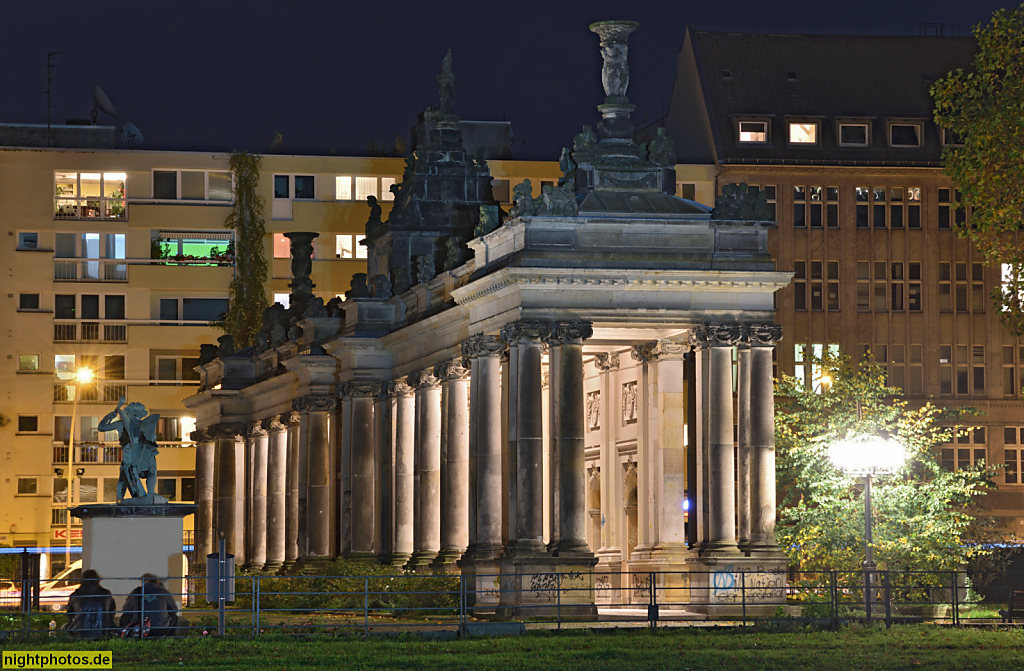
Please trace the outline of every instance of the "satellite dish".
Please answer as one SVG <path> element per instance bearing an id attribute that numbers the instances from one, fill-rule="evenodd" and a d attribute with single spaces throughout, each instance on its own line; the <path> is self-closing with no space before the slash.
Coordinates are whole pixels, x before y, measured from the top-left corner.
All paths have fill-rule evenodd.
<path id="1" fill-rule="evenodd" d="M 94 107 L 91 113 L 93 124 L 95 124 L 98 116 L 98 112 L 101 111 L 114 118 L 118 118 L 117 112 L 109 98 L 98 84 L 94 86 Z"/>
<path id="2" fill-rule="evenodd" d="M 143 136 L 141 130 L 134 124 L 130 122 L 126 122 L 122 129 L 122 137 L 124 141 L 129 148 L 143 143 Z"/>

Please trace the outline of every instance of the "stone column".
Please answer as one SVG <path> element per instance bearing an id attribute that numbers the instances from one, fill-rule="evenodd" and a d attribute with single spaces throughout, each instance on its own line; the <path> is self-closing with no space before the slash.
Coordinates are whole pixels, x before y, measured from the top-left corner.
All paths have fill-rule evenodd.
<path id="1" fill-rule="evenodd" d="M 620 363 L 618 353 L 597 353 L 595 357 L 595 366 L 601 373 L 600 378 L 601 382 L 597 399 L 597 409 L 601 438 L 600 471 L 601 511 L 601 535 L 598 553 L 601 558 L 602 565 L 621 559 L 616 530 L 621 513 L 621 493 L 618 486 L 622 479 L 617 476 L 619 471 L 617 451 L 615 447 L 616 430 L 618 421 L 615 411 L 616 405 L 613 400 L 617 391 L 616 378 Z"/>
<path id="2" fill-rule="evenodd" d="M 332 557 L 330 522 L 332 505 L 331 486 L 334 475 L 331 468 L 330 437 L 331 414 L 337 409 L 337 398 L 325 395 L 310 395 L 292 402 L 296 409 L 307 414 L 307 458 L 306 467 L 307 499 L 306 524 L 307 542 L 306 557 L 313 560 Z"/>
<path id="3" fill-rule="evenodd" d="M 441 549 L 438 559 L 442 565 L 452 566 L 462 555 L 469 543 L 469 370 L 464 366 L 461 357 L 448 360 L 435 366 L 433 372 L 434 376 L 442 381 L 444 388 L 443 396 L 446 406 L 443 413 L 446 422 L 444 455 L 446 460 L 442 465 L 442 475 L 444 480 L 443 495 L 441 502 Z"/>
<path id="4" fill-rule="evenodd" d="M 556 438 L 559 481 L 559 517 L 557 555 L 562 556 L 573 553 L 589 553 L 586 535 L 588 509 L 587 502 L 587 476 L 584 457 L 585 435 L 584 373 L 582 355 L 583 341 L 594 335 L 590 322 L 574 321 L 563 321 L 552 323 L 548 338 L 551 345 L 551 358 L 558 360 L 557 388 L 551 389 L 558 398 L 558 434 Z"/>
<path id="5" fill-rule="evenodd" d="M 205 571 L 206 556 L 216 551 L 213 534 L 215 471 L 215 441 L 204 431 L 194 431 L 191 437 L 196 443 L 195 488 L 196 508 L 194 539 L 195 555 L 194 568 L 200 571 Z"/>
<path id="6" fill-rule="evenodd" d="M 562 399 L 559 394 L 560 384 L 560 359 L 550 342 L 550 338 L 546 338 L 545 349 L 548 354 L 547 370 L 542 372 L 542 383 L 543 397 L 547 402 L 546 406 L 547 432 L 545 444 L 544 465 L 546 494 L 545 501 L 546 506 L 547 544 L 548 551 L 553 552 L 557 549 L 560 537 L 560 478 L 559 443 Z"/>
<path id="7" fill-rule="evenodd" d="M 269 570 L 276 570 L 282 566 L 285 560 L 286 527 L 287 447 L 288 439 L 286 426 L 280 422 L 278 416 L 268 420 L 269 444 L 267 490 L 266 559 L 264 567 Z"/>
<path id="8" fill-rule="evenodd" d="M 240 435 L 242 428 L 229 425 L 218 425 L 210 428 L 210 433 L 216 437 L 215 474 L 215 492 L 217 501 L 215 514 L 214 545 L 218 545 L 222 537 L 226 542 L 226 552 L 235 556 L 236 567 L 246 564 L 245 547 L 244 509 L 244 444 Z"/>
<path id="9" fill-rule="evenodd" d="M 710 351 L 708 426 L 709 432 L 708 467 L 709 506 L 708 517 L 708 540 L 703 554 L 738 554 L 735 521 L 735 497 L 734 474 L 735 465 L 732 378 L 732 346 L 739 342 L 740 328 L 733 325 L 713 325 L 702 328 L 703 338 L 707 341 Z"/>
<path id="10" fill-rule="evenodd" d="M 266 562 L 268 463 L 268 433 L 259 422 L 250 426 L 248 435 L 252 462 L 251 514 L 249 531 L 251 552 L 248 564 L 251 568 L 262 569 Z"/>
<path id="11" fill-rule="evenodd" d="M 414 389 L 403 380 L 389 382 L 388 393 L 396 399 L 395 414 L 395 439 L 394 484 L 395 536 L 393 552 L 390 563 L 397 566 L 405 564 L 411 558 L 414 548 L 414 506 L 415 430 L 416 422 Z"/>
<path id="12" fill-rule="evenodd" d="M 374 492 L 375 510 L 373 524 L 379 539 L 377 550 L 378 557 L 383 561 L 392 556 L 394 552 L 394 526 L 393 521 L 394 491 L 393 487 L 394 479 L 394 400 L 386 392 L 386 383 L 382 382 L 378 386 L 379 390 L 373 401 L 374 463 Z"/>
<path id="13" fill-rule="evenodd" d="M 772 351 L 774 343 L 782 339 L 782 326 L 749 326 L 748 335 L 751 344 L 750 405 L 750 540 L 747 549 L 750 554 L 769 553 L 778 554 L 775 536 L 776 504 L 774 414 Z"/>
<path id="14" fill-rule="evenodd" d="M 379 529 L 375 525 L 375 515 L 379 504 L 376 500 L 375 465 L 374 406 L 375 396 L 380 393 L 381 383 L 368 381 L 350 381 L 343 384 L 342 394 L 350 400 L 350 411 L 346 419 L 350 428 L 351 461 L 349 470 L 351 482 L 351 534 L 349 556 L 358 559 L 375 559 L 380 549 Z"/>
<path id="15" fill-rule="evenodd" d="M 465 556 L 476 559 L 494 559 L 500 554 L 502 546 L 502 461 L 501 356 L 506 346 L 497 337 L 480 334 L 467 339 L 462 346 L 463 354 L 471 360 L 471 375 L 473 431 L 470 436 L 470 519 L 473 523 L 470 534 L 471 544 Z"/>
<path id="16" fill-rule="evenodd" d="M 287 421 L 287 436 L 285 512 L 285 561 L 288 566 L 292 564 L 299 558 L 299 530 L 302 517 L 300 513 L 300 490 L 299 485 L 300 479 L 299 456 L 301 415 L 297 412 L 289 412 L 281 416 Z"/>
<path id="17" fill-rule="evenodd" d="M 736 480 L 738 544 L 741 549 L 745 549 L 750 540 L 751 526 L 750 489 L 750 424 L 751 402 L 751 351 L 748 342 L 743 341 L 737 345 L 737 449 Z"/>
<path id="18" fill-rule="evenodd" d="M 515 407 L 515 429 L 514 448 L 516 467 L 515 477 L 517 489 L 515 519 L 516 539 L 514 548 L 515 554 L 542 554 L 546 549 L 543 537 L 543 449 L 543 418 L 541 366 L 543 340 L 548 334 L 551 326 L 546 322 L 520 320 L 502 327 L 501 339 L 515 349 L 513 362 L 516 368 L 515 387 L 508 402 Z M 510 434 L 512 420 L 510 407 Z"/>
<path id="19" fill-rule="evenodd" d="M 413 568 L 428 566 L 437 556 L 440 549 L 440 466 L 441 444 L 441 390 L 439 380 L 428 369 L 410 375 L 407 380 L 409 385 L 416 389 L 416 468 L 418 476 L 415 495 L 417 510 L 414 532 L 414 551 L 409 564 Z"/>

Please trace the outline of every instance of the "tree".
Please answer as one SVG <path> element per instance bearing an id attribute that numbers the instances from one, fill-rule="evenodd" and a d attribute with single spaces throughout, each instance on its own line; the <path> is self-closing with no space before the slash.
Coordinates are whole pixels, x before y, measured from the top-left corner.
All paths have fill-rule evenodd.
<path id="1" fill-rule="evenodd" d="M 231 155 L 230 164 L 234 178 L 234 203 L 225 223 L 225 227 L 235 230 L 235 272 L 230 288 L 229 307 L 218 325 L 226 332 L 234 336 L 234 343 L 239 349 L 253 345 L 257 332 L 261 329 L 263 312 L 268 306 L 265 288 L 268 270 L 264 247 L 265 232 L 264 199 L 257 194 L 262 161 L 259 155 L 242 152 L 237 152 Z"/>
<path id="2" fill-rule="evenodd" d="M 960 224 L 957 229 L 960 234 L 970 238 L 989 263 L 1005 268 L 1003 285 L 993 291 L 993 298 L 1005 326 L 1018 336 L 1024 334 L 1024 243 L 1018 231 L 1024 226 L 1024 114 L 1024 11 L 1023 5 L 1015 10 L 999 9 L 988 25 L 977 25 L 973 31 L 978 43 L 978 50 L 973 63 L 973 73 L 958 69 L 934 84 L 931 91 L 935 104 L 934 119 L 940 127 L 952 133 L 960 144 L 947 146 L 943 151 L 944 170 L 962 193 L 962 204 L 971 208 L 970 225 Z"/>
<path id="3" fill-rule="evenodd" d="M 959 569 L 975 557 L 990 551 L 976 542 L 975 527 L 988 521 L 975 498 L 991 487 L 992 467 L 984 464 L 954 471 L 940 467 L 936 445 L 953 440 L 960 417 L 929 404 L 911 409 L 898 388 L 886 386 L 884 369 L 867 360 L 854 364 L 845 354 L 823 359 L 823 371 L 832 381 L 819 393 L 806 389 L 800 380 L 786 376 L 777 382 L 776 439 L 778 455 L 777 471 L 781 501 L 778 542 L 803 570 L 859 569 L 864 550 L 863 480 L 845 475 L 832 466 L 827 451 L 831 443 L 859 434 L 886 433 L 907 447 L 908 459 L 903 469 L 894 475 L 875 477 L 872 487 L 873 518 L 873 544 L 875 559 L 881 569 L 933 571 Z"/>

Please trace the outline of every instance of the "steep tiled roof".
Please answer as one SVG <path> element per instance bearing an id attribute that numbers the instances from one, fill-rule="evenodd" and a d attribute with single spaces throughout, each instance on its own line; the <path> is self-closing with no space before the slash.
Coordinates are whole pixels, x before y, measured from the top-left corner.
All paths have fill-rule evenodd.
<path id="1" fill-rule="evenodd" d="M 708 107 L 719 162 L 895 164 L 931 164 L 940 161 L 941 144 L 938 129 L 931 120 L 933 104 L 928 91 L 933 82 L 955 68 L 969 68 L 977 46 L 973 38 L 890 36 L 749 34 L 692 31 L 690 35 L 698 74 Z M 764 146 L 737 146 L 735 117 L 745 115 L 771 115 L 771 138 Z M 893 118 L 926 120 L 922 146 L 917 148 L 892 148 L 887 141 L 887 120 Z M 842 147 L 838 146 L 836 118 L 873 118 L 870 147 Z M 816 147 L 794 147 L 786 141 L 786 116 L 820 117 L 820 139 Z"/>

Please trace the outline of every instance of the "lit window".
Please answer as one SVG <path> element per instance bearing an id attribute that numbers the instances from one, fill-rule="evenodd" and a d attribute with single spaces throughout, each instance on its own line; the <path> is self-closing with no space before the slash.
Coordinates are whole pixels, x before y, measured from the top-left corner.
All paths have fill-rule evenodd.
<path id="1" fill-rule="evenodd" d="M 377 187 L 378 181 L 376 177 L 363 177 L 357 176 L 355 179 L 355 200 L 360 201 L 365 201 L 368 196 L 377 196 Z"/>
<path id="2" fill-rule="evenodd" d="M 39 354 L 19 354 L 19 371 L 39 371 Z"/>
<path id="3" fill-rule="evenodd" d="M 273 240 L 274 258 L 281 259 L 285 259 L 290 257 L 290 240 L 281 233 L 273 233 Z"/>
<path id="4" fill-rule="evenodd" d="M 101 218 L 112 219 L 124 219 L 126 215 L 125 198 L 125 189 L 126 173 L 122 172 L 92 173 L 58 172 L 55 175 L 55 186 L 54 191 L 55 203 L 54 216 L 58 219 Z"/>
<path id="5" fill-rule="evenodd" d="M 349 235 L 336 235 L 336 258 L 346 258 L 344 259 L 354 258 L 354 250 L 353 245 L 354 243 L 353 236 Z"/>
<path id="6" fill-rule="evenodd" d="M 286 309 L 288 309 L 290 305 L 290 293 L 274 293 L 273 298 L 274 302 L 282 305 Z"/>
<path id="7" fill-rule="evenodd" d="M 839 141 L 841 146 L 868 146 L 868 124 L 853 124 L 841 123 L 839 126 Z"/>
<path id="8" fill-rule="evenodd" d="M 231 260 L 228 254 L 233 238 L 233 233 L 228 231 L 180 230 L 158 230 L 151 233 L 151 257 L 176 262 L 188 262 L 205 261 L 211 264 L 229 264 Z M 123 245 L 123 240 L 115 242 Z"/>
<path id="9" fill-rule="evenodd" d="M 394 194 L 391 190 L 391 187 L 396 184 L 396 179 L 391 177 L 382 177 L 380 180 L 380 201 L 394 201 Z"/>
<path id="10" fill-rule="evenodd" d="M 336 200 L 352 200 L 352 176 L 348 175 L 339 175 L 335 177 L 336 185 L 336 192 L 335 196 Z"/>
<path id="11" fill-rule="evenodd" d="M 741 121 L 739 124 L 739 141 L 742 143 L 767 143 L 767 129 L 768 123 L 765 121 Z"/>
<path id="12" fill-rule="evenodd" d="M 890 134 L 890 146 L 897 147 L 917 147 L 921 145 L 921 133 L 922 127 L 918 124 L 900 124 L 894 123 L 889 126 Z"/>
<path id="13" fill-rule="evenodd" d="M 817 123 L 801 123 L 791 122 L 789 125 L 789 142 L 792 144 L 817 144 Z"/>

